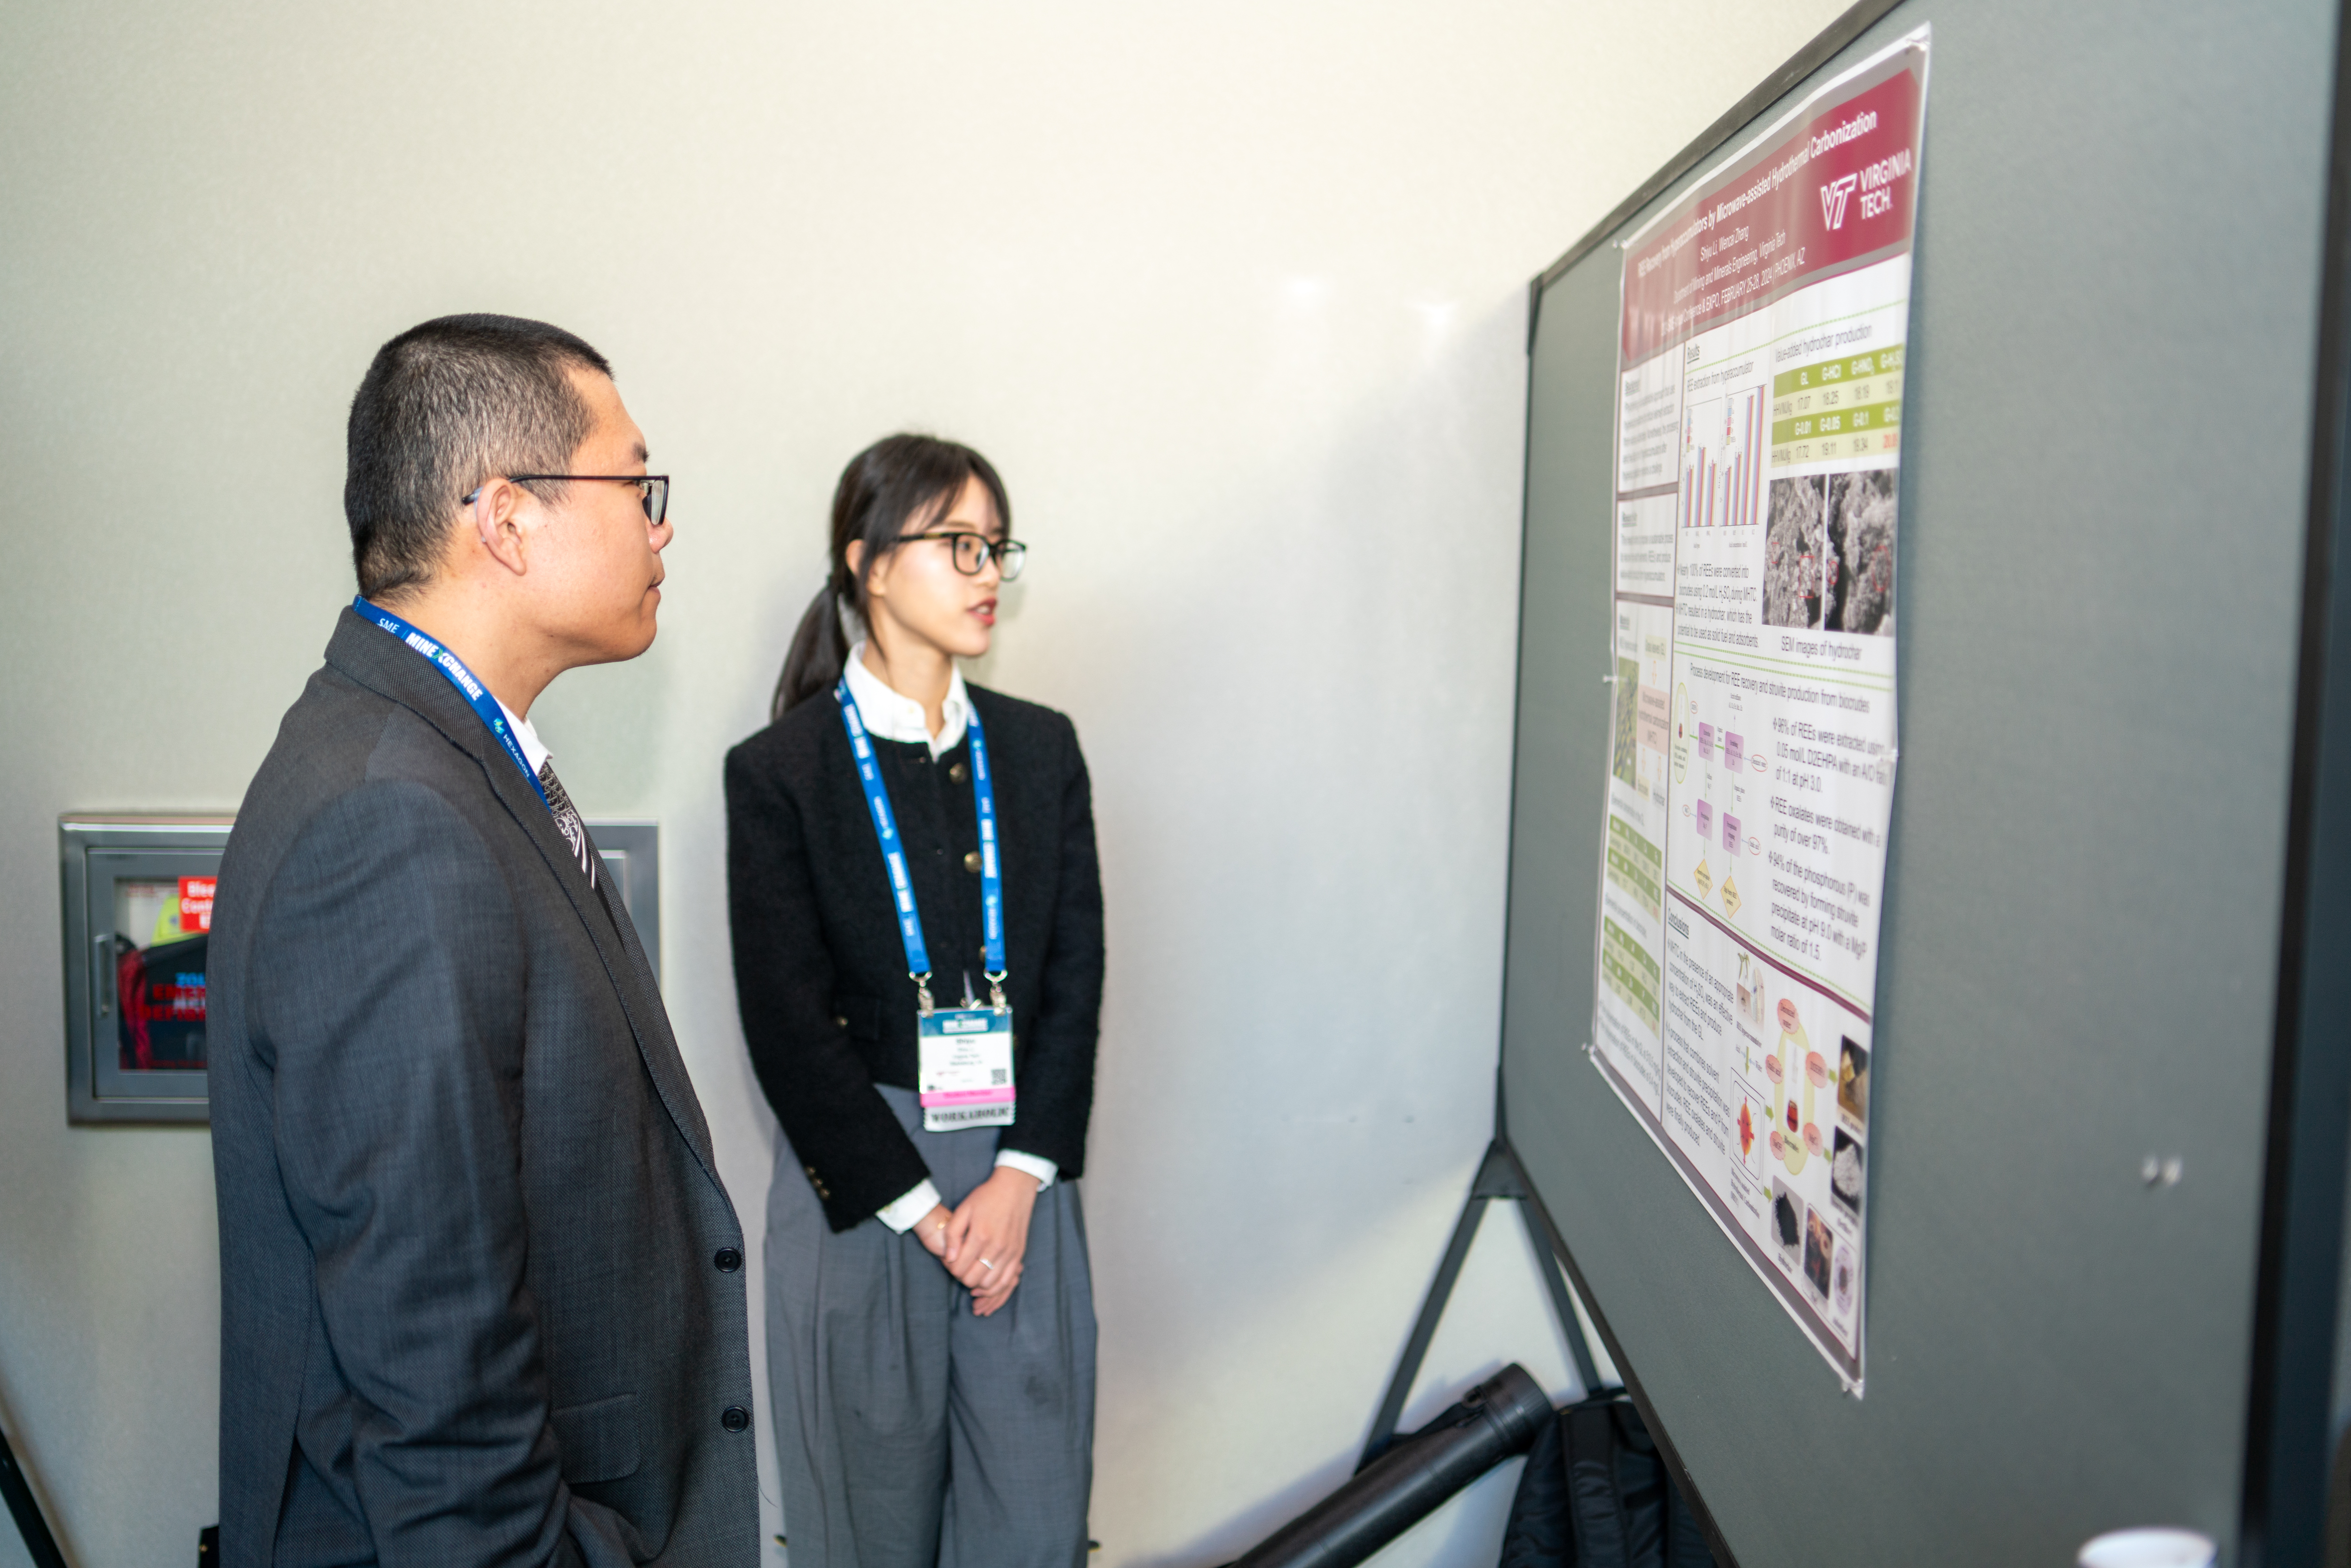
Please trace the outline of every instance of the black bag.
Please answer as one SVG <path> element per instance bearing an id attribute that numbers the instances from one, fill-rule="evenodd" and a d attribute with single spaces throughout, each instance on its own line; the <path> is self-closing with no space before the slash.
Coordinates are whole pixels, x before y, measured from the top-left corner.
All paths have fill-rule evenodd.
<path id="1" fill-rule="evenodd" d="M 1711 1552 L 1633 1404 L 1620 1395 L 1603 1395 L 1563 1409 L 1537 1435 L 1512 1503 L 1500 1557 L 1501 1568 L 1717 1568 Z"/>

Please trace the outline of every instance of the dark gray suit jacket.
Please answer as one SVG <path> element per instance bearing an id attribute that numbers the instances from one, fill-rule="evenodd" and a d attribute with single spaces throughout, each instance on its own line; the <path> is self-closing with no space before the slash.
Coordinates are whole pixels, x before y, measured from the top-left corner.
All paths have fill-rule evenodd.
<path id="1" fill-rule="evenodd" d="M 413 649 L 348 611 L 245 800 L 221 867 L 210 954 L 210 1084 L 223 1268 L 220 1469 L 223 1557 L 230 1568 L 256 1564 L 756 1564 L 759 1550 L 742 1234 L 645 956 L 621 903 L 590 886 L 531 785 L 450 684 Z"/>

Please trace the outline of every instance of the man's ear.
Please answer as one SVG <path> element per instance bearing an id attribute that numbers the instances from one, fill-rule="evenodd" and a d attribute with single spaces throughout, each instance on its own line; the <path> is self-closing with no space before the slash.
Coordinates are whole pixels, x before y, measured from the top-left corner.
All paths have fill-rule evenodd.
<path id="1" fill-rule="evenodd" d="M 530 498 L 519 486 L 501 476 L 486 480 L 469 497 L 463 527 L 486 555 L 516 577 L 528 574 L 526 540 L 518 514 Z"/>

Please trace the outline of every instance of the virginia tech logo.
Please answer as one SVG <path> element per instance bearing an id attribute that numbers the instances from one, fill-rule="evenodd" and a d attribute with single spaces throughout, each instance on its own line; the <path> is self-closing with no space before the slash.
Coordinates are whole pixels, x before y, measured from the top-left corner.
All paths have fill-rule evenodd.
<path id="1" fill-rule="evenodd" d="M 1823 219 L 1826 227 L 1832 231 L 1841 229 L 1846 214 L 1848 200 L 1858 181 L 1857 173 L 1848 173 L 1822 187 L 1820 191 Z"/>

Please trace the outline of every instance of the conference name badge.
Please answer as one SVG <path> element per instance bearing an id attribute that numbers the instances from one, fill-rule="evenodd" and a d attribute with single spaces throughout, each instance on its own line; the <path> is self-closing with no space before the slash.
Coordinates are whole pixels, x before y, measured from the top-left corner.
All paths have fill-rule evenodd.
<path id="1" fill-rule="evenodd" d="M 918 1016 L 918 1089 L 925 1132 L 950 1132 L 970 1127 L 1010 1125 L 1015 1120 L 1012 1017 L 1010 1008 L 977 1007 L 935 1010 Z"/>

